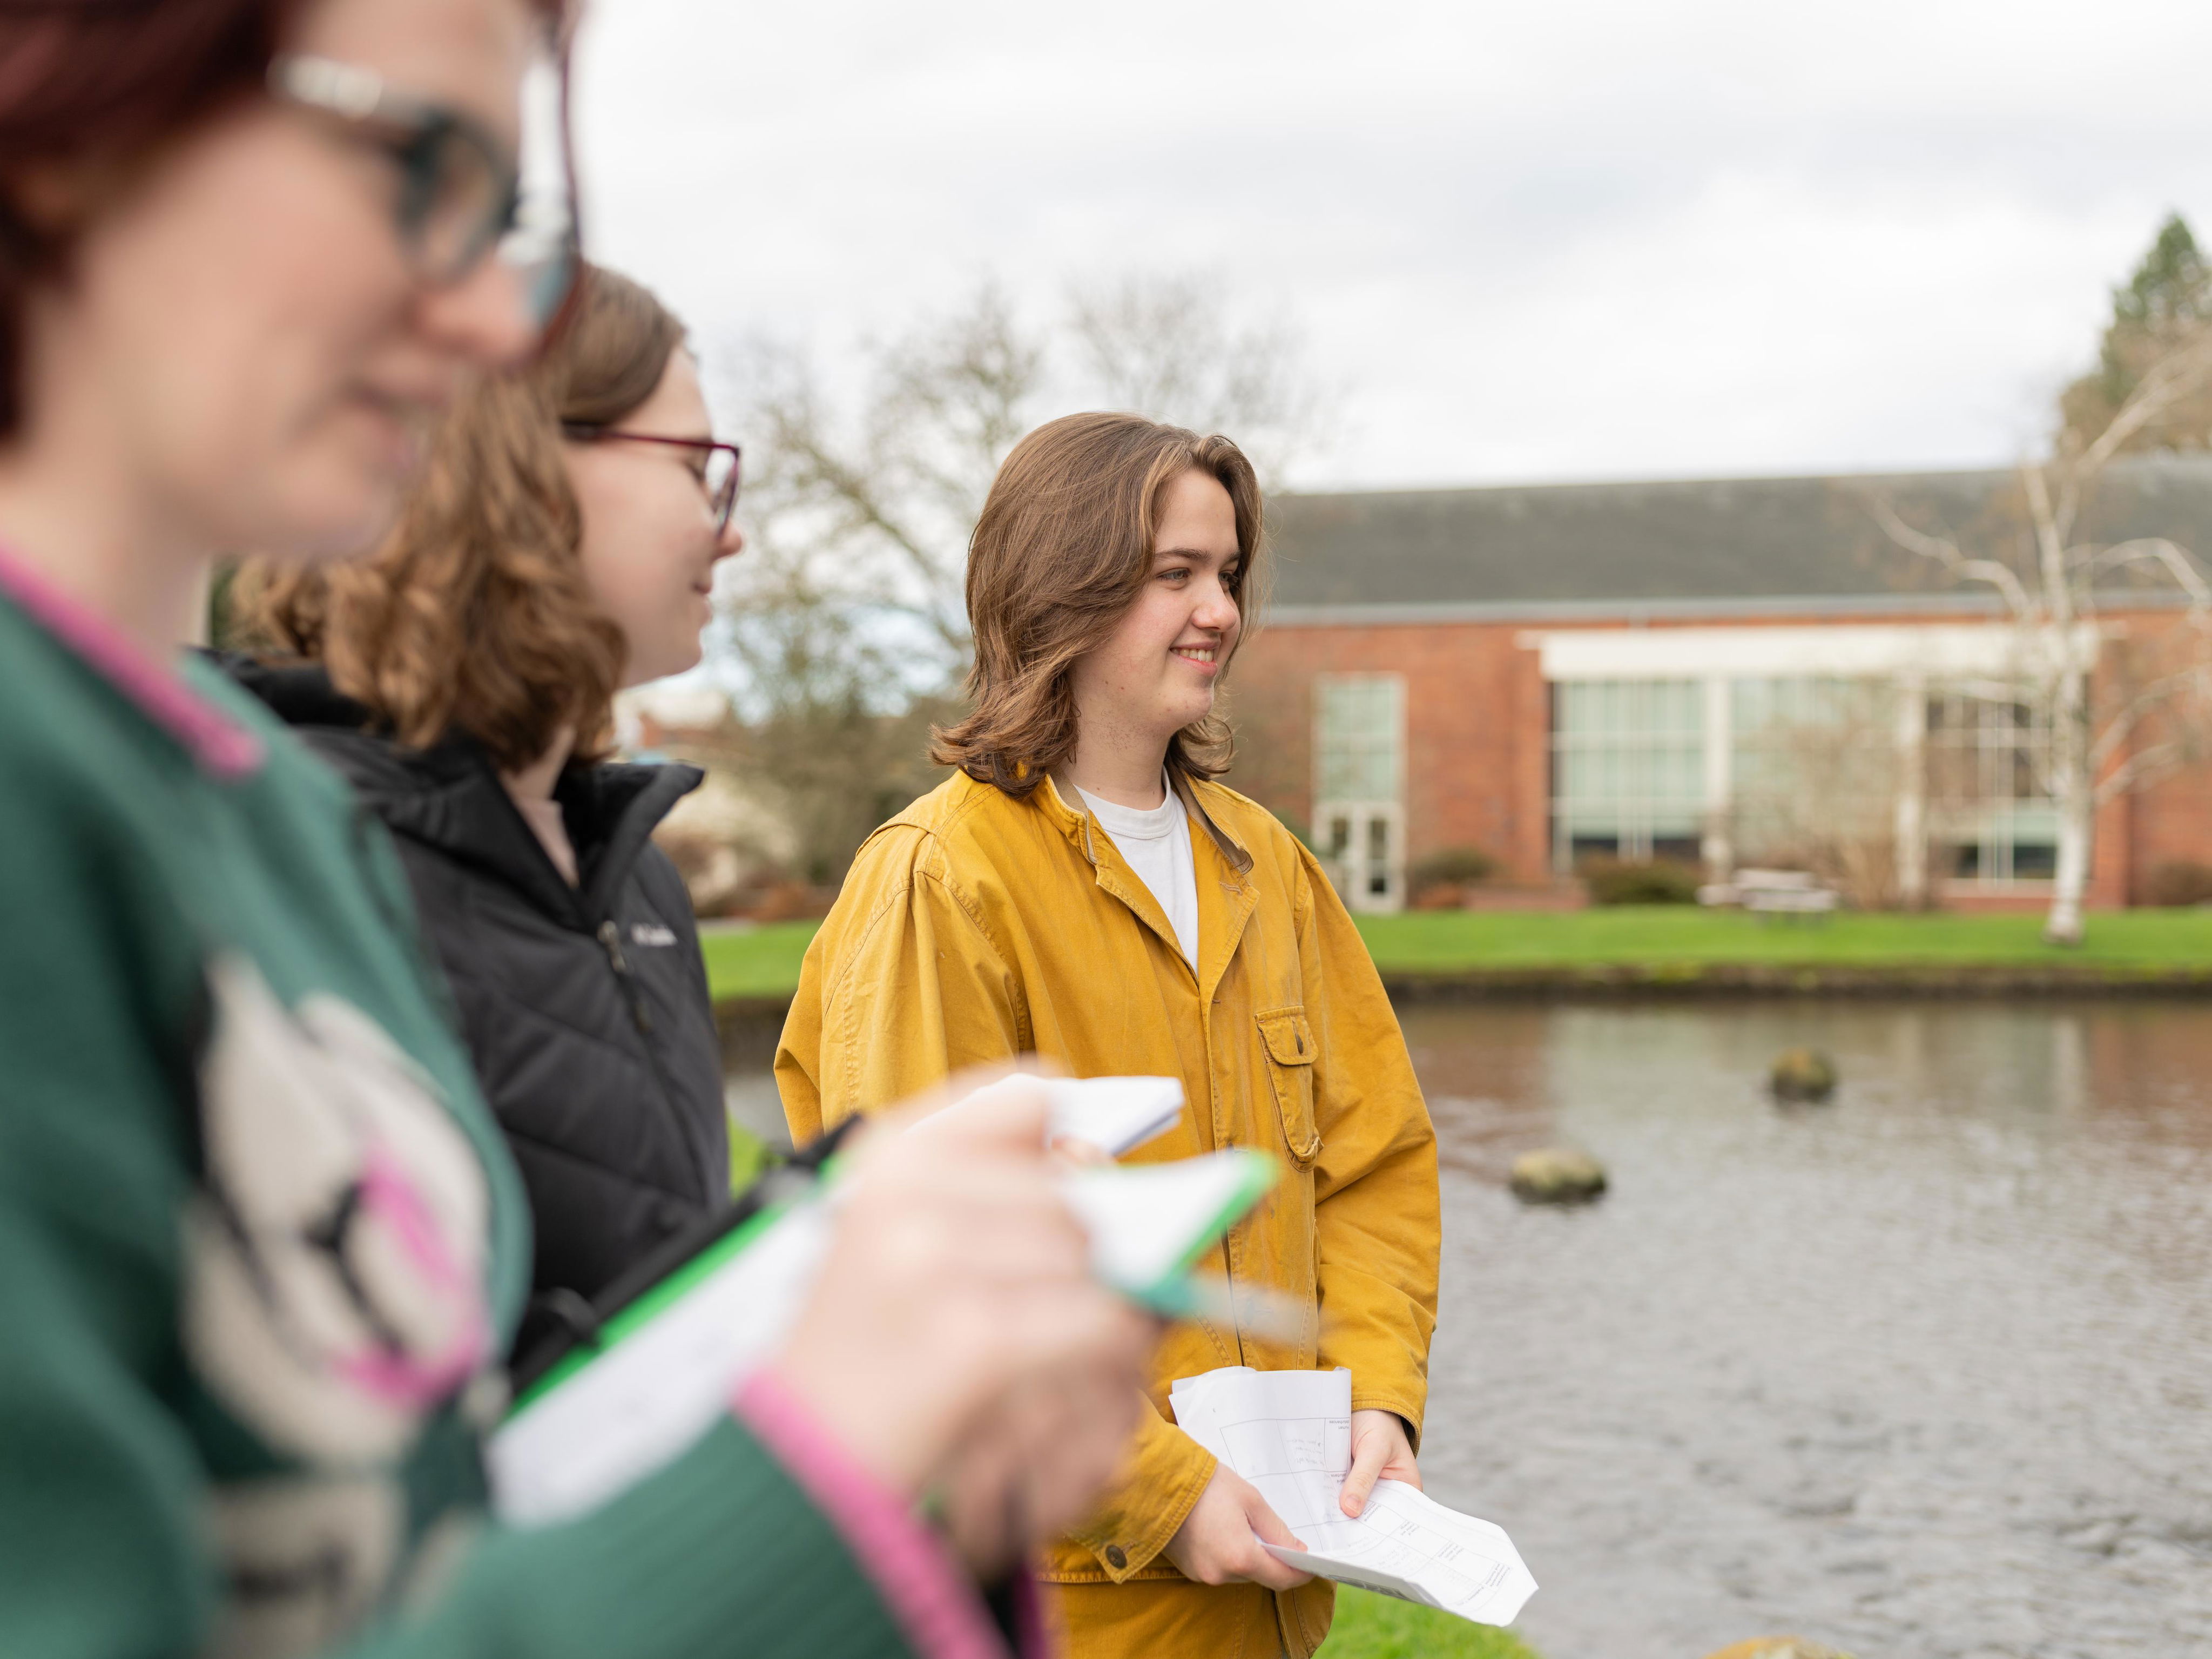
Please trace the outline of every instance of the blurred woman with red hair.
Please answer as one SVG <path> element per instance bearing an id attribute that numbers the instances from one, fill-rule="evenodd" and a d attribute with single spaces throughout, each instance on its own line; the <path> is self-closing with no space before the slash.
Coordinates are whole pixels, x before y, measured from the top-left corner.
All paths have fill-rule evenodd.
<path id="1" fill-rule="evenodd" d="M 1007 1644 L 944 1541 L 914 1516 L 932 1492 L 963 1558 L 988 1571 L 1082 1504 L 1109 1465 L 1126 1416 L 1009 1409 L 1029 1399 L 1114 1398 L 1136 1373 L 1150 1327 L 1091 1284 L 1085 1238 L 1052 1187 L 1034 1091 L 882 1158 L 861 1146 L 816 1289 L 764 1367 L 714 1381 L 710 1417 L 596 1506 L 525 1531 L 489 1519 L 483 1441 L 504 1409 L 503 1350 L 530 1283 L 530 1224 L 514 1170 L 416 950 L 405 890 L 380 830 L 269 715 L 205 665 L 176 665 L 216 556 L 246 549 L 292 562 L 359 551 L 389 528 L 442 414 L 470 381 L 526 358 L 566 286 L 562 204 L 524 200 L 522 82 L 562 20 L 523 0 L 9 0 L 0 6 L 0 1650 L 12 1659 L 349 1654 L 362 1659 L 685 1659 L 720 1653 L 999 1655 Z"/>

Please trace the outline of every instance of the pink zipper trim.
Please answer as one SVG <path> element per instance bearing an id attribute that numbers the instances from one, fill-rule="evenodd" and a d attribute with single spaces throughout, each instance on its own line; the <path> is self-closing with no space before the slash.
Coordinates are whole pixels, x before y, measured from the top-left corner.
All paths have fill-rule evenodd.
<path id="1" fill-rule="evenodd" d="M 43 576 L 0 546 L 0 591 L 34 623 L 99 674 L 184 747 L 203 769 L 222 781 L 236 781 L 258 771 L 265 756 L 261 739 L 190 687 L 173 669 L 151 659 L 108 620 L 58 590 Z"/>
<path id="2" fill-rule="evenodd" d="M 1008 1659 L 1006 1646 L 948 1547 L 853 1460 L 769 1368 L 750 1375 L 733 1401 L 733 1414 L 768 1449 L 844 1538 L 855 1560 L 875 1585 L 915 1651 L 926 1659 Z M 1041 1625 L 1032 1605 L 1024 1608 L 1024 1659 L 1043 1653 Z"/>

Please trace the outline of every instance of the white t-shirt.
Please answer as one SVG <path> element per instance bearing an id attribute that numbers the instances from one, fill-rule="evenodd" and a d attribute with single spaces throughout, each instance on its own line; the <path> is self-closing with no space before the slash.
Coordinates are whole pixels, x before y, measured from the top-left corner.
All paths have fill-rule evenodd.
<path id="1" fill-rule="evenodd" d="M 1195 973 L 1197 968 L 1198 913 L 1194 854 L 1188 817 L 1182 803 L 1170 787 L 1160 807 L 1148 811 L 1127 808 L 1101 799 L 1079 787 L 1076 792 L 1110 837 L 1131 868 L 1160 903 L 1182 952 Z"/>

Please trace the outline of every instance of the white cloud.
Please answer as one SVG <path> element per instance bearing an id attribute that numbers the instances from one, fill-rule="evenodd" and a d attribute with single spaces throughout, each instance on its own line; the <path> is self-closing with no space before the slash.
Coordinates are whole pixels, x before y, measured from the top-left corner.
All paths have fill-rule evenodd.
<path id="1" fill-rule="evenodd" d="M 2212 14 L 2169 0 L 2039 6 L 2026 0 L 1873 0 L 1847 8 L 1719 0 L 1514 6 L 1418 3 L 1373 13 L 1291 0 L 1097 7 L 989 3 L 927 9 L 858 0 L 781 9 L 712 0 L 602 0 L 581 46 L 579 104 L 595 251 L 655 283 L 712 341 L 757 327 L 813 339 L 828 350 L 952 301 L 990 271 L 1032 307 L 1054 306 L 1072 276 L 1134 268 L 1217 270 L 1260 311 L 1301 317 L 1326 374 L 1356 388 L 1343 439 L 1316 478 L 1364 483 L 2002 463 L 2039 432 L 2051 386 L 2089 353 L 2106 295 L 2169 208 L 2212 204 Z"/>

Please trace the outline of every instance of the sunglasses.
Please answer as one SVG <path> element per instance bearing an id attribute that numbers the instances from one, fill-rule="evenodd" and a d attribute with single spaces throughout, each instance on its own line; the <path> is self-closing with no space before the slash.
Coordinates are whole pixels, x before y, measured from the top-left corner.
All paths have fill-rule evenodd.
<path id="1" fill-rule="evenodd" d="M 523 82 L 523 150 L 518 155 L 470 114 L 395 89 L 372 70 L 307 54 L 279 56 L 269 70 L 269 92 L 276 101 L 339 125 L 350 137 L 382 153 L 395 165 L 401 184 L 393 208 L 394 228 L 420 281 L 443 287 L 465 280 L 495 252 L 518 274 L 536 326 L 549 337 L 559 326 L 577 286 L 580 248 L 568 109 L 568 64 L 549 43 Z"/>
<path id="2" fill-rule="evenodd" d="M 718 441 L 640 433 L 609 427 L 573 422 L 562 423 L 563 435 L 575 442 L 622 441 L 659 446 L 690 451 L 702 458 L 697 475 L 708 498 L 709 513 L 717 537 L 726 532 L 733 515 L 740 488 L 741 452 L 739 446 Z"/>

